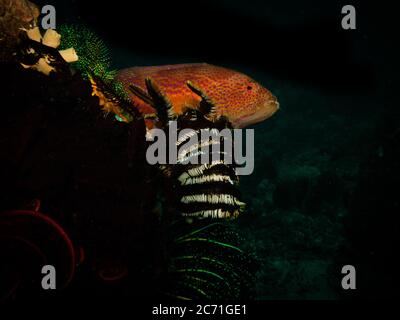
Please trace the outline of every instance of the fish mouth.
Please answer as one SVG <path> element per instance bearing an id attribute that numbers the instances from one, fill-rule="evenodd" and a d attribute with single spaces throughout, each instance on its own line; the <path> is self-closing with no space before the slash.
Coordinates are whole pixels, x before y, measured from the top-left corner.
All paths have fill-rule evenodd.
<path id="1" fill-rule="evenodd" d="M 257 109 L 253 114 L 244 116 L 239 118 L 234 121 L 233 121 L 232 125 L 236 128 L 243 128 L 248 126 L 254 124 L 261 122 L 269 118 L 279 110 L 280 106 L 279 102 L 275 99 L 271 99 L 266 102 Z"/>

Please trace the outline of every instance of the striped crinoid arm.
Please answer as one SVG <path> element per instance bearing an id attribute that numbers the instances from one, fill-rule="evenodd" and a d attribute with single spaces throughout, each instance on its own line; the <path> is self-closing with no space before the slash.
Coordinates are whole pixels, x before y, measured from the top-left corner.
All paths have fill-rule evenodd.
<path id="1" fill-rule="evenodd" d="M 215 108 L 211 99 L 198 87 L 188 81 L 188 87 L 202 99 L 198 109 L 187 108 L 182 114 L 175 114 L 169 98 L 163 94 L 155 83 L 150 79 L 146 79 L 147 92 L 135 86 L 131 86 L 132 93 L 147 103 L 151 104 L 157 111 L 157 115 L 160 126 L 167 135 L 167 142 L 175 144 L 174 148 L 177 152 L 174 163 L 160 166 L 171 186 L 171 195 L 179 213 L 189 219 L 196 218 L 218 218 L 223 219 L 236 218 L 243 210 L 245 205 L 240 199 L 240 195 L 237 187 L 238 179 L 236 172 L 236 165 L 233 158 L 233 142 L 232 127 L 228 120 L 222 117 L 215 120 L 212 116 Z M 171 127 L 171 120 L 175 120 L 176 132 Z M 177 136 L 176 140 L 169 138 L 172 134 Z"/>
<path id="2" fill-rule="evenodd" d="M 225 155 L 230 151 L 224 142 L 227 137 L 215 134 L 226 130 L 230 132 L 232 125 L 225 119 L 212 120 L 213 107 L 212 102 L 200 89 L 189 83 L 189 87 L 202 98 L 202 105 L 198 110 L 188 109 L 181 114 L 175 114 L 169 100 L 151 79 L 146 79 L 147 92 L 132 85 L 131 91 L 145 102 L 151 104 L 157 111 L 157 117 L 161 127 L 167 135 L 167 141 L 173 142 L 178 152 L 175 163 L 159 166 L 167 181 L 166 196 L 173 205 L 168 210 L 178 214 L 173 216 L 173 222 L 168 225 L 169 217 L 165 218 L 167 239 L 167 269 L 161 282 L 160 293 L 170 298 L 182 300 L 215 300 L 252 299 L 257 265 L 256 259 L 241 248 L 242 240 L 237 231 L 227 220 L 238 216 L 245 204 L 239 200 L 240 196 L 237 188 L 238 178 L 235 171 L 236 165 Z M 195 163 L 190 161 L 206 152 L 208 146 L 208 161 Z M 176 139 L 168 139 L 173 119 L 176 126 Z M 204 130 L 211 135 L 203 134 Z"/>
<path id="3" fill-rule="evenodd" d="M 211 121 L 210 113 L 214 109 L 212 105 L 206 106 L 211 100 L 207 99 L 204 93 L 200 93 L 205 105 L 198 110 L 189 110 L 177 118 L 178 135 L 177 146 L 179 148 L 176 165 L 171 166 L 171 170 L 174 181 L 174 189 L 176 193 L 178 211 L 184 216 L 190 218 L 236 218 L 243 210 L 245 205 L 240 199 L 240 194 L 237 187 L 239 181 L 235 171 L 236 165 L 232 159 L 233 149 L 233 144 L 230 124 L 226 119 L 222 118 L 217 121 Z M 203 156 L 206 161 L 202 162 Z M 198 87 L 195 92 L 198 93 Z"/>

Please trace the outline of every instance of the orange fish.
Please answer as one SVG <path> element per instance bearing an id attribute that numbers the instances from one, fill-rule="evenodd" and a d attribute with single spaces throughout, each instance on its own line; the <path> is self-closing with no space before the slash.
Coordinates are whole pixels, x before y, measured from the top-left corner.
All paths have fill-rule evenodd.
<path id="1" fill-rule="evenodd" d="M 172 105 L 175 113 L 180 114 L 187 108 L 198 108 L 201 98 L 192 91 L 187 85 L 188 80 L 202 90 L 214 104 L 216 117 L 223 116 L 227 117 L 235 128 L 243 128 L 262 121 L 273 115 L 279 108 L 279 103 L 273 94 L 254 80 L 243 74 L 233 70 L 204 63 L 196 63 L 192 64 L 185 64 L 127 68 L 118 72 L 116 80 L 122 83 L 133 103 L 144 116 L 156 113 L 154 108 L 129 91 L 129 85 L 132 84 L 146 91 L 145 78 L 151 78 L 168 98 Z"/>

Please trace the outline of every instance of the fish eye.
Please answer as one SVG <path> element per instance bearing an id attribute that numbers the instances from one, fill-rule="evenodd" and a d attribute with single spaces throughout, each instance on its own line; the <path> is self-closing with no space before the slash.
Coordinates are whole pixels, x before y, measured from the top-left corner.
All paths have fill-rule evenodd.
<path id="1" fill-rule="evenodd" d="M 250 86 L 247 86 L 247 90 L 252 90 L 252 86 L 248 85 Z"/>

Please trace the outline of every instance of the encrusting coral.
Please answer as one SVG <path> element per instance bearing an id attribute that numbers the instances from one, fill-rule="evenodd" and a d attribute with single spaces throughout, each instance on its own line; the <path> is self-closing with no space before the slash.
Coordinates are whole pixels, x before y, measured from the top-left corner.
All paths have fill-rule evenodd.
<path id="1" fill-rule="evenodd" d="M 8 61 L 12 59 L 11 53 L 15 50 L 20 41 L 21 28 L 29 28 L 36 24 L 36 20 L 40 13 L 38 7 L 29 1 L 25 0 L 0 0 L 0 48 L 1 46 L 0 55 L 0 61 Z"/>

